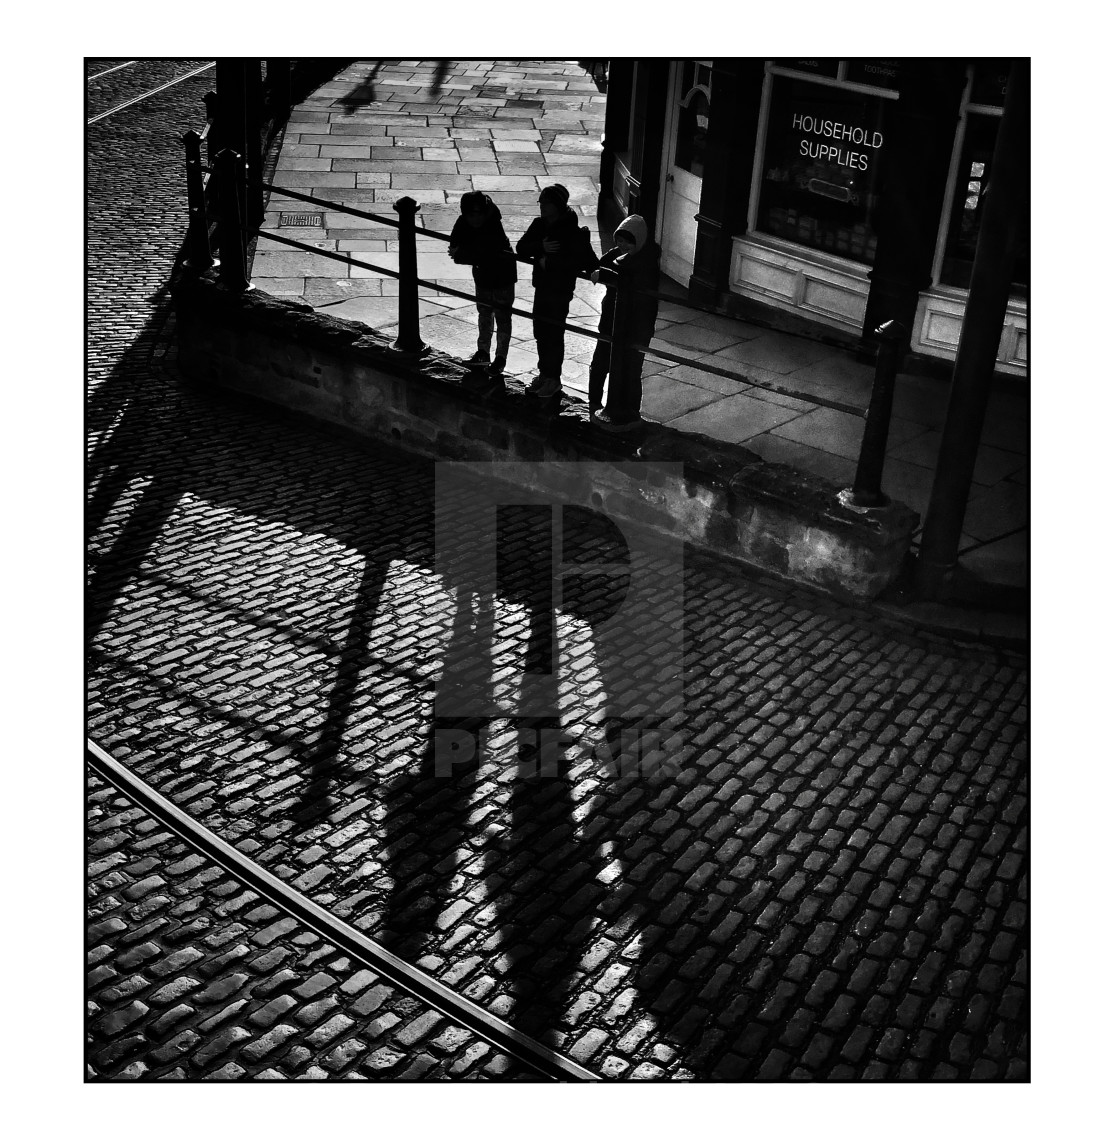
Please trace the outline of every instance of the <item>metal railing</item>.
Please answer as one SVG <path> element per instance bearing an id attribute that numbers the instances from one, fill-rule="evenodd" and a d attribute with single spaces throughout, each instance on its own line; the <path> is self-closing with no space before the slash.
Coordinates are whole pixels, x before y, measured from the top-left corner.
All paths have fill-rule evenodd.
<path id="1" fill-rule="evenodd" d="M 475 301 L 475 294 L 417 275 L 416 235 L 450 243 L 450 235 L 415 225 L 419 205 L 406 195 L 394 202 L 395 218 L 281 187 L 263 179 L 246 189 L 247 166 L 239 154 L 227 148 L 216 155 L 208 168 L 200 165 L 200 137 L 189 131 L 183 140 L 187 148 L 188 205 L 191 222 L 188 268 L 202 271 L 214 264 L 203 238 L 203 222 L 213 201 L 212 187 L 217 179 L 219 270 L 221 285 L 238 293 L 249 288 L 247 254 L 249 238 L 259 238 L 399 280 L 396 350 L 417 355 L 427 350 L 419 328 L 419 288 L 424 287 L 445 295 Z M 662 360 L 824 408 L 846 412 L 863 418 L 866 424 L 854 484 L 845 494 L 845 501 L 863 510 L 884 506 L 888 501 L 880 490 L 896 375 L 906 335 L 898 323 L 889 321 L 874 331 L 878 346 L 873 390 L 867 408 L 701 362 L 635 339 L 631 331 L 632 301 L 638 297 L 655 299 L 699 312 L 708 311 L 670 294 L 634 288 L 626 279 L 615 276 L 602 284 L 617 291 L 614 322 L 609 335 L 564 321 L 537 316 L 516 305 L 491 305 L 494 310 L 563 328 L 565 332 L 611 346 L 610 375 L 621 378 L 636 361 L 630 347 Z M 263 218 L 264 191 L 335 212 L 380 223 L 397 231 L 399 246 L 397 270 L 349 254 L 322 249 L 272 231 L 246 226 L 243 202 L 253 200 L 252 212 Z M 533 264 L 530 258 L 516 257 L 523 264 Z"/>

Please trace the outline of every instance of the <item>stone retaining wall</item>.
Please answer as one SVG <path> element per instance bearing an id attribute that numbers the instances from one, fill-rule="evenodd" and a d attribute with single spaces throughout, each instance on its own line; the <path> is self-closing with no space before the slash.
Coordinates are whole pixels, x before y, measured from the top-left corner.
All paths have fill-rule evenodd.
<path id="1" fill-rule="evenodd" d="M 749 450 L 651 424 L 638 441 L 610 435 L 588 423 L 585 406 L 564 396 L 557 416 L 554 402 L 527 396 L 521 383 L 507 379 L 505 395 L 487 396 L 473 388 L 468 368 L 434 348 L 419 359 L 392 350 L 389 340 L 359 323 L 318 314 L 303 302 L 276 298 L 256 290 L 237 295 L 220 288 L 213 272 L 199 278 L 183 277 L 174 286 L 181 369 L 193 379 L 248 394 L 407 450 L 436 458 L 492 463 L 496 479 L 507 462 L 653 460 L 647 480 L 623 476 L 582 483 L 589 506 L 684 540 L 706 550 L 848 599 L 870 599 L 881 593 L 897 574 L 919 517 L 897 502 L 879 511 L 860 513 L 837 502 L 839 488 L 785 466 L 767 463 Z M 680 476 L 665 475 L 664 464 L 679 464 Z"/>

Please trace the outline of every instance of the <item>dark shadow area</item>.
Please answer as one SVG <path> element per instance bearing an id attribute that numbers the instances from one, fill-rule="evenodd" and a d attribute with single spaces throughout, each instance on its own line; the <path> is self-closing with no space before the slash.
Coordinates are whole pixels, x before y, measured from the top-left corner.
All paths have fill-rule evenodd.
<path id="1" fill-rule="evenodd" d="M 366 555 L 362 578 L 349 620 L 345 639 L 336 668 L 333 688 L 328 699 L 323 727 L 313 745 L 303 756 L 307 774 L 300 788 L 299 799 L 292 811 L 292 817 L 302 827 L 311 827 L 339 806 L 339 800 L 330 794 L 334 780 L 344 775 L 338 761 L 348 718 L 362 672 L 371 662 L 369 644 L 372 627 L 380 604 L 388 562 L 380 552 L 371 552 Z"/>

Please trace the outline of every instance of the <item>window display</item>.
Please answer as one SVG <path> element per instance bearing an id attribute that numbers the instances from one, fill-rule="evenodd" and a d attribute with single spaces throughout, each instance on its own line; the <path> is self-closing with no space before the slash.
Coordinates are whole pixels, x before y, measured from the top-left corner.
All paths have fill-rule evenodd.
<path id="1" fill-rule="evenodd" d="M 873 263 L 876 243 L 873 222 L 883 148 L 886 144 L 884 100 L 875 95 L 774 75 L 757 218 L 757 230 L 868 265 Z"/>

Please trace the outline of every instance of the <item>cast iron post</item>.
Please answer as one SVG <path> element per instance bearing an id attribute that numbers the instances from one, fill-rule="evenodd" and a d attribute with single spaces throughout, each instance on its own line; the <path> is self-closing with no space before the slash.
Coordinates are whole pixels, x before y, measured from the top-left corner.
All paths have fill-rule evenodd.
<path id="1" fill-rule="evenodd" d="M 866 421 L 854 483 L 848 498 L 853 505 L 865 508 L 883 506 L 890 500 L 881 492 L 881 481 L 887 446 L 896 377 L 901 349 L 907 337 L 905 326 L 896 321 L 888 320 L 875 329 L 873 335 L 879 341 L 873 387 L 866 415 Z"/>
<path id="2" fill-rule="evenodd" d="M 201 135 L 190 129 L 181 137 L 185 149 L 188 213 L 187 257 L 184 264 L 196 272 L 204 272 L 213 265 L 213 258 L 211 254 L 205 204 L 205 194 L 201 163 Z"/>
<path id="3" fill-rule="evenodd" d="M 1028 195 L 1029 79 L 1026 60 L 1016 59 L 1011 64 L 1004 110 L 993 153 L 991 180 L 984 205 L 945 423 L 918 558 L 916 585 L 920 597 L 935 598 L 942 592 L 957 561 L 957 554 L 1012 282 L 1018 229 Z"/>
<path id="4" fill-rule="evenodd" d="M 394 208 L 399 216 L 399 261 L 398 334 L 393 346 L 398 351 L 420 354 L 428 347 L 421 340 L 419 330 L 418 281 L 416 243 L 415 216 L 419 208 L 417 202 L 405 195 L 394 203 Z"/>
<path id="5" fill-rule="evenodd" d="M 228 148 L 218 154 L 215 161 L 219 180 L 219 198 L 220 220 L 219 236 L 220 256 L 220 279 L 223 286 L 231 291 L 243 292 L 250 288 L 246 273 L 245 243 L 241 215 L 241 186 L 244 176 L 244 164 L 240 154 Z"/>
<path id="6" fill-rule="evenodd" d="M 256 231 L 264 220 L 263 164 L 262 157 L 262 128 L 264 120 L 264 96 L 261 73 L 261 61 L 257 59 L 244 59 L 246 160 L 246 225 L 249 230 Z"/>

